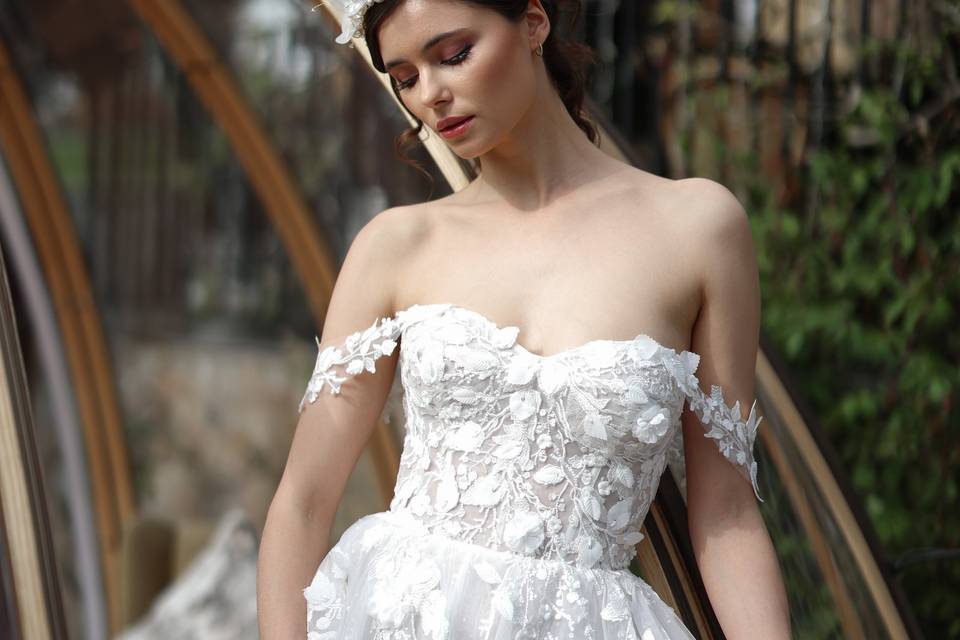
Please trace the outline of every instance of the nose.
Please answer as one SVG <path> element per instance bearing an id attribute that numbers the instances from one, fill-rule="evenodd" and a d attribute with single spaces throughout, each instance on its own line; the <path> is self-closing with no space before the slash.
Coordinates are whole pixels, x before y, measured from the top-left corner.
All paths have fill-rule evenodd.
<path id="1" fill-rule="evenodd" d="M 449 90 L 437 75 L 432 72 L 427 73 L 421 73 L 418 79 L 418 83 L 420 87 L 420 99 L 425 106 L 432 108 L 449 100 Z"/>

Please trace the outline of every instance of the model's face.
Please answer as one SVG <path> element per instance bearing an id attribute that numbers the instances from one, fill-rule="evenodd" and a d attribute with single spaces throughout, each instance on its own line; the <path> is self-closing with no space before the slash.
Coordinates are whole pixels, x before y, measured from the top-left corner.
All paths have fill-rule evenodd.
<path id="1" fill-rule="evenodd" d="M 473 158 L 496 146 L 516 125 L 527 111 L 534 98 L 535 80 L 533 55 L 525 21 L 512 23 L 494 11 L 458 0 L 404 0 L 381 24 L 378 36 L 383 60 L 401 99 L 407 108 L 436 134 L 441 136 L 460 157 Z M 452 117 L 473 116 L 465 131 L 451 137 L 443 135 L 438 126 L 441 119 Z"/>

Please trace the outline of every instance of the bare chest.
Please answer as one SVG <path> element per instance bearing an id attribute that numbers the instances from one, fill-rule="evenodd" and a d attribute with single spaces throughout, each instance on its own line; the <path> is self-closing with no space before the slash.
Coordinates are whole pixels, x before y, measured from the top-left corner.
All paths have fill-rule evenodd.
<path id="1" fill-rule="evenodd" d="M 530 352 L 542 355 L 557 353 L 597 339 L 626 340 L 642 332 L 677 350 L 687 349 L 700 302 L 698 276 L 691 272 L 675 232 L 652 214 L 646 225 L 615 211 L 600 211 L 582 215 L 558 215 L 550 220 L 529 220 L 483 224 L 483 219 L 440 214 L 428 239 L 407 264 L 400 267 L 398 307 L 419 303 L 452 303 L 474 310 L 502 326 L 520 327 L 518 341 Z"/>

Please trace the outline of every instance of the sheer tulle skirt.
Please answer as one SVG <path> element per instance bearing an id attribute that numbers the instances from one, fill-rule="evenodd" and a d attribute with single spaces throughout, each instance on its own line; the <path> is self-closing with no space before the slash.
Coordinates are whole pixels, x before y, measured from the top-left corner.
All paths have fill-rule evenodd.
<path id="1" fill-rule="evenodd" d="M 381 512 L 362 517 L 347 529 L 320 564 L 310 585 L 303 590 L 307 603 L 308 640 L 356 639 L 509 640 L 528 638 L 629 640 L 694 639 L 672 609 L 662 601 L 648 584 L 627 570 L 589 569 L 566 562 L 534 558 L 489 548 L 426 532 L 406 512 Z"/>

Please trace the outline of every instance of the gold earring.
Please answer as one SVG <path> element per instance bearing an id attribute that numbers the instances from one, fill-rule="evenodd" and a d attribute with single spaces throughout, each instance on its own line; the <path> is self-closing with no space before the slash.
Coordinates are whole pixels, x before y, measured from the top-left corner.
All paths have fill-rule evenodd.
<path id="1" fill-rule="evenodd" d="M 541 56 L 542 57 L 544 55 L 543 46 L 542 42 L 538 44 L 538 47 L 536 51 L 537 55 Z"/>

